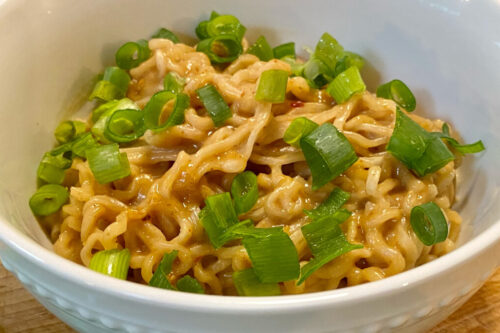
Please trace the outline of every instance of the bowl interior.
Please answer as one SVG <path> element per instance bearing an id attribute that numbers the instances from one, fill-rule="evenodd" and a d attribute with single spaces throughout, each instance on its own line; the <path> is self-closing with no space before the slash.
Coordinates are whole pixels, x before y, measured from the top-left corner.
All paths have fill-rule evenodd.
<path id="1" fill-rule="evenodd" d="M 368 2 L 359 0 L 298 2 L 257 0 L 242 2 L 186 0 L 181 3 L 157 0 L 143 1 L 65 1 L 48 0 L 36 2 L 20 1 L 0 1 L 0 43 L 2 47 L 0 88 L 0 157 L 0 216 L 3 223 L 8 223 L 49 249 L 50 244 L 30 212 L 27 201 L 35 189 L 36 168 L 43 153 L 53 146 L 53 130 L 59 121 L 78 112 L 88 112 L 93 106 L 86 99 L 97 74 L 114 62 L 114 52 L 125 41 L 147 38 L 160 27 L 166 27 L 178 33 L 184 41 L 192 42 L 196 23 L 208 17 L 212 9 L 236 15 L 247 27 L 247 39 L 251 42 L 263 33 L 272 45 L 295 40 L 298 51 L 304 46 L 314 46 L 322 33 L 328 30 L 347 49 L 357 52 L 366 58 L 367 64 L 363 74 L 370 90 L 374 91 L 379 84 L 395 78 L 401 79 L 411 87 L 417 98 L 417 113 L 446 120 L 458 130 L 466 143 L 482 139 L 487 148 L 486 153 L 465 158 L 460 170 L 456 205 L 465 221 L 460 243 L 465 243 L 497 222 L 500 215 L 499 194 L 500 178 L 496 176 L 500 167 L 500 117 L 497 113 L 496 95 L 499 87 L 500 42 L 495 25 L 495 15 L 478 17 L 486 12 L 498 12 L 499 2 L 444 1 L 437 5 L 432 1 L 388 1 Z"/>

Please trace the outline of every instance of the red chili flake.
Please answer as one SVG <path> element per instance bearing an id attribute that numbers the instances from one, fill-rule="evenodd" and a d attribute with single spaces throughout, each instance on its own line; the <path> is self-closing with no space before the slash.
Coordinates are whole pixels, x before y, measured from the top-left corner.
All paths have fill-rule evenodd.
<path id="1" fill-rule="evenodd" d="M 291 102 L 290 106 L 294 108 L 303 107 L 304 105 L 305 104 L 301 101 L 295 101 Z"/>

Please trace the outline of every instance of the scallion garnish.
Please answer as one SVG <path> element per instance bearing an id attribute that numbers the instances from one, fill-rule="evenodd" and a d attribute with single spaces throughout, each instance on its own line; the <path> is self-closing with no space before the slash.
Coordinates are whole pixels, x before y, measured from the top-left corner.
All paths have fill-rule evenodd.
<path id="1" fill-rule="evenodd" d="M 284 103 L 289 73 L 285 71 L 281 70 L 268 70 L 263 72 L 260 77 L 258 87 L 255 96 L 256 100 L 274 103 Z"/>
<path id="2" fill-rule="evenodd" d="M 112 83 L 108 81 L 101 80 L 96 83 L 92 92 L 89 97 L 89 100 L 97 99 L 101 101 L 108 101 L 119 98 L 123 97 L 123 95 L 119 88 Z"/>
<path id="3" fill-rule="evenodd" d="M 262 61 L 268 61 L 272 59 L 273 57 L 273 51 L 264 36 L 260 36 L 256 41 L 247 51 L 247 53 L 252 54 L 256 56 Z"/>
<path id="4" fill-rule="evenodd" d="M 340 209 L 332 215 L 323 217 L 303 226 L 301 229 L 303 234 L 314 257 L 307 264 L 302 267 L 300 279 L 298 280 L 297 285 L 302 283 L 315 271 L 338 256 L 358 248 L 362 248 L 364 246 L 349 243 L 346 238 L 339 225 L 350 216 L 350 212 L 344 209 Z"/>
<path id="5" fill-rule="evenodd" d="M 283 138 L 285 142 L 295 147 L 300 148 L 300 140 L 305 136 L 309 134 L 317 128 L 319 125 L 305 117 L 298 117 L 293 120 L 285 132 Z"/>
<path id="6" fill-rule="evenodd" d="M 102 184 L 108 183 L 126 177 L 130 175 L 130 165 L 126 153 L 120 153 L 118 144 L 109 144 L 85 150 L 86 156 L 91 170 L 96 180 Z"/>
<path id="7" fill-rule="evenodd" d="M 211 18 L 206 27 L 206 31 L 209 37 L 213 37 L 223 35 L 228 35 L 236 37 L 240 42 L 243 37 L 245 33 L 246 29 L 235 16 L 229 15 L 219 15 Z"/>
<path id="8" fill-rule="evenodd" d="M 94 148 L 99 146 L 99 145 L 94 138 L 91 133 L 86 133 L 81 135 L 72 142 L 71 143 L 71 151 L 77 156 L 84 158 L 86 158 L 86 151 L 89 149 Z"/>
<path id="9" fill-rule="evenodd" d="M 445 217 L 438 205 L 433 202 L 429 202 L 412 208 L 410 216 L 410 223 L 416 235 L 424 245 L 430 246 L 443 241 L 446 240 L 448 233 L 448 225 Z"/>
<path id="10" fill-rule="evenodd" d="M 304 210 L 305 214 L 312 220 L 316 220 L 326 216 L 332 215 L 340 209 L 350 198 L 350 194 L 344 191 L 337 186 L 330 194 L 328 198 L 324 201 L 317 207 L 311 210 Z"/>
<path id="11" fill-rule="evenodd" d="M 451 137 L 449 133 L 449 128 L 445 122 L 442 127 L 442 133 L 433 133 L 448 142 L 447 143 L 457 151 L 463 154 L 477 153 L 485 150 L 485 146 L 481 140 L 475 142 L 471 144 L 461 144 L 455 139 Z"/>
<path id="12" fill-rule="evenodd" d="M 190 103 L 189 96 L 183 93 L 175 94 L 165 90 L 154 94 L 144 108 L 144 120 L 146 128 L 156 131 L 161 131 L 173 126 L 183 124 L 185 111 L 188 108 Z M 171 100 L 175 100 L 173 109 L 166 121 L 161 122 L 163 109 L 166 103 Z"/>
<path id="13" fill-rule="evenodd" d="M 127 72 L 120 68 L 112 66 L 114 67 L 107 67 L 104 72 L 102 80 L 110 82 L 116 86 L 119 90 L 121 92 L 121 96 L 114 98 L 121 98 L 125 97 L 126 93 L 127 93 L 129 84 L 131 79 Z"/>
<path id="14" fill-rule="evenodd" d="M 56 139 L 59 143 L 63 144 L 72 141 L 73 139 L 86 131 L 86 124 L 81 121 L 73 121 L 65 121 L 60 123 L 57 127 L 54 133 Z"/>
<path id="15" fill-rule="evenodd" d="M 219 194 L 210 196 L 205 200 L 206 206 L 199 214 L 199 218 L 212 244 L 216 248 L 221 247 L 228 239 L 222 239 L 224 232 L 230 227 L 238 223 L 238 219 L 231 200 L 230 194 L 226 192 Z"/>
<path id="16" fill-rule="evenodd" d="M 366 90 L 366 87 L 361 77 L 359 70 L 357 66 L 351 66 L 346 70 L 336 76 L 333 80 L 328 86 L 326 90 L 335 100 L 338 104 L 343 103 L 348 100 L 351 96 L 355 94 Z"/>
<path id="17" fill-rule="evenodd" d="M 235 36 L 229 35 L 220 35 L 205 39 L 204 39 L 198 43 L 196 51 L 205 53 L 208 57 L 213 63 L 227 63 L 232 61 L 236 59 L 243 51 L 241 43 Z"/>
<path id="18" fill-rule="evenodd" d="M 394 130 L 386 149 L 399 160 L 409 168 L 413 170 L 420 176 L 435 172 L 454 159 L 454 155 L 448 149 L 439 136 L 430 133 L 425 130 L 407 116 L 398 108 L 396 112 L 396 121 Z"/>
<path id="19" fill-rule="evenodd" d="M 42 159 L 37 170 L 37 177 L 43 181 L 49 184 L 62 184 L 64 180 L 65 176 L 65 170 L 71 166 L 71 160 L 64 157 L 62 153 L 58 155 L 53 155 L 50 153 L 46 153 Z"/>
<path id="20" fill-rule="evenodd" d="M 166 39 L 170 40 L 175 43 L 179 43 L 180 41 L 178 37 L 171 31 L 165 28 L 160 28 L 156 33 L 151 36 L 151 38 L 157 38 Z"/>
<path id="21" fill-rule="evenodd" d="M 356 162 L 358 158 L 352 146 L 344 135 L 337 130 L 331 123 L 325 123 L 306 136 L 301 139 L 300 145 L 307 163 L 311 171 L 312 177 L 312 187 L 315 191 L 338 176 Z"/>
<path id="22" fill-rule="evenodd" d="M 100 273 L 104 274 L 120 279 L 124 280 L 127 278 L 130 260 L 130 251 L 127 249 L 118 250 L 120 249 L 114 249 L 112 250 L 106 250 L 95 253 L 90 262 L 89 268 Z"/>
<path id="23" fill-rule="evenodd" d="M 169 253 L 165 253 L 163 257 L 153 275 L 149 282 L 149 285 L 155 287 L 172 290 L 176 290 L 169 281 L 168 276 L 172 270 L 172 266 L 173 262 L 177 256 L 178 252 L 179 251 L 175 250 Z"/>
<path id="24" fill-rule="evenodd" d="M 94 110 L 92 116 L 92 121 L 95 123 L 91 129 L 92 134 L 102 143 L 111 143 L 104 134 L 106 127 L 107 122 L 109 118 L 112 114 L 118 110 L 127 109 L 139 109 L 137 105 L 128 98 L 124 98 L 118 101 L 111 101 L 104 104 L 100 106 Z"/>
<path id="25" fill-rule="evenodd" d="M 176 284 L 177 291 L 178 290 L 184 292 L 203 294 L 205 293 L 204 289 L 200 283 L 194 278 L 188 275 L 185 275 L 185 276 L 178 280 Z"/>
<path id="26" fill-rule="evenodd" d="M 231 186 L 231 194 L 233 198 L 235 210 L 237 215 L 243 214 L 248 211 L 254 206 L 258 199 L 258 194 L 257 176 L 253 172 L 249 171 L 244 171 L 236 176 L 233 180 Z"/>
<path id="27" fill-rule="evenodd" d="M 360 70 L 363 68 L 364 64 L 364 59 L 359 55 L 355 53 L 347 51 L 344 51 L 341 57 L 337 62 L 335 66 L 335 71 L 334 75 L 336 76 L 349 68 L 353 66 L 355 66 Z"/>
<path id="28" fill-rule="evenodd" d="M 273 296 L 280 295 L 281 291 L 278 283 L 264 283 L 260 282 L 260 281 L 252 268 L 251 268 L 240 271 L 233 272 L 233 281 L 239 296 Z"/>
<path id="29" fill-rule="evenodd" d="M 260 281 L 264 283 L 275 283 L 285 281 L 292 280 L 298 277 L 300 273 L 300 269 L 297 251 L 290 237 L 283 231 L 281 227 L 273 228 L 252 228 L 253 235 L 243 237 L 243 244 L 246 249 L 252 263 L 254 271 Z"/>
<path id="30" fill-rule="evenodd" d="M 313 56 L 304 64 L 303 71 L 303 75 L 306 80 L 311 87 L 318 89 L 322 87 L 333 79 L 333 70 L 330 69 L 325 62 L 320 59 Z"/>
<path id="31" fill-rule="evenodd" d="M 29 205 L 33 213 L 38 216 L 45 216 L 50 215 L 58 211 L 67 201 L 69 197 L 68 190 L 64 187 L 60 185 L 54 184 L 48 184 L 40 187 L 31 197 L 29 201 Z"/>
<path id="32" fill-rule="evenodd" d="M 186 80 L 176 73 L 174 72 L 169 72 L 165 77 L 163 82 L 164 86 L 164 90 L 170 92 L 174 94 L 182 93 L 186 82 Z"/>
<path id="33" fill-rule="evenodd" d="M 377 97 L 381 97 L 386 99 L 390 99 L 396 102 L 400 106 L 409 112 L 414 111 L 416 107 L 416 100 L 413 94 L 406 84 L 399 80 L 393 80 L 378 87 L 376 93 Z"/>
<path id="34" fill-rule="evenodd" d="M 105 137 L 112 142 L 124 143 L 134 141 L 143 135 L 146 129 L 144 122 L 144 114 L 142 110 L 128 109 L 121 110 L 118 110 L 110 115 L 109 119 L 107 120 L 104 132 Z"/>
<path id="35" fill-rule="evenodd" d="M 115 58 L 117 66 L 123 69 L 128 70 L 136 67 L 149 58 L 150 54 L 150 50 L 148 46 L 148 42 L 145 40 L 140 40 L 136 42 L 128 42 L 122 45 L 115 54 Z"/>
<path id="36" fill-rule="evenodd" d="M 288 42 L 290 43 L 286 43 L 279 45 L 272 49 L 274 58 L 279 59 L 285 58 L 285 57 L 294 59 L 296 58 L 295 49 L 295 43 L 293 42 Z"/>
<path id="37" fill-rule="evenodd" d="M 325 32 L 321 37 L 317 44 L 314 52 L 313 57 L 319 59 L 324 62 L 329 69 L 329 71 L 333 72 L 336 66 L 337 61 L 340 60 L 343 54 L 343 47 L 339 44 L 337 40 L 329 34 Z"/>
<path id="38" fill-rule="evenodd" d="M 229 107 L 215 87 L 210 84 L 208 84 L 203 87 L 196 90 L 196 92 L 215 125 L 216 127 L 222 126 L 227 119 L 231 118 L 232 113 Z"/>

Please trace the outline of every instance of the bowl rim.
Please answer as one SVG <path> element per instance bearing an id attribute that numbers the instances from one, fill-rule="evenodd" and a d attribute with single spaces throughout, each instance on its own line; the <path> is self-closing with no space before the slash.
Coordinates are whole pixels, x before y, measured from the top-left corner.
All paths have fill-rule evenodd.
<path id="1" fill-rule="evenodd" d="M 267 297 L 249 297 L 210 295 L 184 293 L 151 287 L 133 282 L 116 279 L 96 272 L 60 256 L 39 244 L 29 237 L 23 234 L 2 217 L 0 221 L 1 228 L 0 239 L 10 248 L 32 264 L 36 265 L 49 272 L 83 287 L 91 288 L 106 294 L 146 304 L 169 308 L 173 306 L 179 309 L 212 313 L 220 312 L 233 313 L 265 313 L 287 310 L 303 310 L 305 306 L 311 309 L 326 306 L 344 306 L 355 303 L 365 302 L 382 294 L 388 296 L 423 283 L 436 276 L 477 256 L 500 240 L 500 219 L 481 233 L 449 253 L 428 263 L 380 280 L 340 289 L 296 295 L 287 295 Z"/>

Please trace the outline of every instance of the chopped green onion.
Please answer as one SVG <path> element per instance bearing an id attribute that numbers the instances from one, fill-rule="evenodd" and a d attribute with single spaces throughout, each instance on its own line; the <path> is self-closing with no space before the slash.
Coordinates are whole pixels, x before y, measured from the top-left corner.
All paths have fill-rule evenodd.
<path id="1" fill-rule="evenodd" d="M 311 210 L 304 210 L 305 214 L 312 220 L 316 220 L 326 216 L 332 215 L 340 209 L 350 198 L 350 194 L 344 191 L 337 186 L 330 194 L 328 198 L 324 201 L 317 207 Z"/>
<path id="2" fill-rule="evenodd" d="M 122 94 L 116 98 L 121 98 L 125 97 L 126 93 L 127 93 L 129 84 L 131 79 L 127 72 L 120 68 L 116 67 L 107 67 L 104 72 L 102 81 L 108 81 L 115 85 L 119 89 Z"/>
<path id="3" fill-rule="evenodd" d="M 112 100 L 103 104 L 102 104 L 92 111 L 92 115 L 91 119 L 94 124 L 99 120 L 99 118 L 110 110 L 115 108 L 118 104 L 120 100 Z"/>
<path id="4" fill-rule="evenodd" d="M 300 273 L 300 269 L 297 251 L 290 237 L 283 231 L 281 227 L 277 228 L 255 228 L 252 230 L 254 234 L 253 236 L 244 237 L 242 242 L 247 251 L 253 266 L 254 271 L 260 281 L 264 283 L 274 283 L 291 280 L 297 278 Z"/>
<path id="5" fill-rule="evenodd" d="M 211 13 L 209 20 L 212 20 L 221 15 L 217 12 L 213 10 Z"/>
<path id="6" fill-rule="evenodd" d="M 214 123 L 214 125 L 218 127 L 223 125 L 226 120 L 232 117 L 232 113 L 229 107 L 215 87 L 212 84 L 208 84 L 203 87 L 196 90 L 197 94 Z"/>
<path id="7" fill-rule="evenodd" d="M 413 94 L 406 84 L 399 80 L 393 80 L 378 87 L 376 93 L 377 97 L 381 97 L 386 99 L 390 99 L 396 102 L 400 106 L 406 110 L 410 112 L 415 110 L 416 106 L 416 100 Z"/>
<path id="8" fill-rule="evenodd" d="M 300 147 L 300 140 L 305 136 L 309 134 L 317 128 L 319 125 L 305 117 L 298 117 L 292 121 L 287 129 L 284 134 L 283 140 L 287 143 L 295 147 Z"/>
<path id="9" fill-rule="evenodd" d="M 471 144 L 461 144 L 455 139 L 451 137 L 449 133 L 449 127 L 445 122 L 442 127 L 442 133 L 434 133 L 438 136 L 447 141 L 447 143 L 451 146 L 457 151 L 463 154 L 477 153 L 485 150 L 485 146 L 481 140 L 475 142 Z"/>
<path id="10" fill-rule="evenodd" d="M 348 100 L 351 96 L 355 94 L 366 90 L 366 87 L 361 77 L 359 70 L 357 66 L 353 66 L 338 75 L 327 87 L 327 91 L 335 100 L 338 104 L 343 103 Z"/>
<path id="11" fill-rule="evenodd" d="M 97 147 L 86 150 L 86 155 L 89 165 L 89 166 L 97 181 L 102 184 L 108 183 L 126 177 L 130 175 L 130 165 L 126 153 L 120 153 L 118 144 L 109 144 Z"/>
<path id="12" fill-rule="evenodd" d="M 337 62 L 335 66 L 335 71 L 334 76 L 336 76 L 349 68 L 353 66 L 356 66 L 360 71 L 363 67 L 365 62 L 363 58 L 359 55 L 352 52 L 346 51 L 344 51 L 342 56 Z"/>
<path id="13" fill-rule="evenodd" d="M 114 249 L 112 250 L 106 250 L 95 253 L 90 262 L 89 268 L 100 273 L 104 274 L 120 279 L 124 280 L 127 278 L 130 260 L 130 251 L 127 249 L 118 250 L 120 249 Z"/>
<path id="14" fill-rule="evenodd" d="M 285 71 L 281 70 L 269 70 L 262 72 L 259 82 L 255 97 L 257 101 L 262 101 L 274 103 L 284 103 L 289 73 Z"/>
<path id="15" fill-rule="evenodd" d="M 234 201 L 234 205 L 237 215 L 239 215 L 247 212 L 254 206 L 258 199 L 259 191 L 258 193 L 257 176 L 253 172 L 249 171 L 245 171 L 237 175 L 233 180 L 231 186 L 231 194 Z"/>
<path id="16" fill-rule="evenodd" d="M 343 48 L 334 37 L 327 33 L 324 33 L 321 37 L 316 46 L 314 54 L 314 57 L 322 60 L 331 72 L 335 69 L 337 61 L 342 57 L 343 53 Z"/>
<path id="17" fill-rule="evenodd" d="M 166 39 L 170 40 L 175 43 L 179 43 L 180 41 L 178 37 L 171 31 L 165 28 L 160 28 L 156 33 L 151 36 L 151 38 L 157 38 Z"/>
<path id="18" fill-rule="evenodd" d="M 412 208 L 410 216 L 410 223 L 415 233 L 423 244 L 429 246 L 446 240 L 448 233 L 448 225 L 446 219 L 438 205 L 433 202 L 429 202 Z"/>
<path id="19" fill-rule="evenodd" d="M 69 197 L 68 190 L 64 187 L 60 185 L 52 184 L 48 184 L 40 187 L 31 197 L 29 201 L 29 205 L 33 213 L 38 216 L 45 216 L 50 215 L 58 211 L 67 201 Z"/>
<path id="20" fill-rule="evenodd" d="M 172 266 L 173 262 L 177 256 L 178 252 L 179 251 L 175 250 L 169 253 L 165 253 L 163 257 L 149 282 L 149 285 L 155 287 L 172 290 L 176 290 L 169 281 L 168 276 L 172 270 Z"/>
<path id="21" fill-rule="evenodd" d="M 76 155 L 83 158 L 86 158 L 86 152 L 88 149 L 98 147 L 99 145 L 94 138 L 91 133 L 86 133 L 82 135 L 81 135 L 73 141 L 71 147 L 71 151 Z"/>
<path id="22" fill-rule="evenodd" d="M 129 70 L 136 67 L 149 58 L 150 54 L 150 50 L 148 46 L 148 42 L 145 40 L 140 40 L 136 42 L 128 42 L 121 46 L 118 50 L 115 55 L 116 64 L 122 69 Z"/>
<path id="23" fill-rule="evenodd" d="M 185 275 L 185 276 L 178 280 L 176 286 L 179 291 L 186 292 L 194 293 L 203 294 L 205 293 L 204 289 L 198 281 L 194 278 L 188 275 Z"/>
<path id="24" fill-rule="evenodd" d="M 63 154 L 55 155 L 49 154 L 51 153 L 46 153 L 42 159 L 39 165 L 37 172 L 37 177 L 43 181 L 50 184 L 62 184 L 64 180 L 65 176 L 65 170 L 71 166 L 71 161 L 63 156 Z"/>
<path id="25" fill-rule="evenodd" d="M 219 236 L 217 240 L 218 244 L 224 245 L 226 243 L 233 240 L 240 239 L 247 236 L 255 237 L 253 220 L 248 219 L 243 221 L 242 221 L 232 225 L 224 230 Z"/>
<path id="26" fill-rule="evenodd" d="M 143 135 L 145 131 L 144 114 L 142 110 L 128 109 L 118 110 L 110 115 L 106 123 L 106 126 L 104 132 L 105 137 L 112 142 L 124 143 L 134 141 Z"/>
<path id="27" fill-rule="evenodd" d="M 281 58 L 281 60 L 289 64 L 291 68 L 292 76 L 302 76 L 304 72 L 304 67 L 306 66 L 302 63 L 296 62 L 298 61 L 294 58 L 290 57 L 283 57 L 285 58 Z"/>
<path id="28" fill-rule="evenodd" d="M 168 91 L 160 91 L 152 96 L 148 103 L 144 108 L 144 119 L 146 128 L 156 131 L 161 131 L 173 126 L 182 124 L 184 121 L 184 117 L 185 111 L 189 106 L 190 101 L 189 96 L 183 93 L 175 94 Z M 161 124 L 162 112 L 165 104 L 172 99 L 175 99 L 173 110 L 166 121 Z"/>
<path id="29" fill-rule="evenodd" d="M 237 18 L 231 15 L 218 15 L 218 16 L 211 18 L 206 27 L 206 31 L 210 37 L 213 37 L 223 35 L 228 35 L 236 37 L 240 42 L 243 37 L 245 33 L 246 29 L 240 22 Z"/>
<path id="30" fill-rule="evenodd" d="M 233 281 L 239 296 L 273 296 L 280 295 L 281 291 L 278 283 L 264 283 L 260 282 L 257 276 L 252 268 L 251 268 L 240 271 L 233 272 Z"/>
<path id="31" fill-rule="evenodd" d="M 238 219 L 232 203 L 230 195 L 227 191 L 220 194 L 210 196 L 205 200 L 206 206 L 199 214 L 199 218 L 214 248 L 220 248 L 227 240 L 222 239 L 224 232 L 230 227 L 238 223 Z"/>
<path id="32" fill-rule="evenodd" d="M 341 223 L 350 216 L 350 212 L 342 209 L 331 215 L 323 217 L 303 226 L 301 229 L 303 234 L 314 257 L 307 264 L 302 267 L 300 279 L 297 281 L 297 285 L 301 284 L 314 272 L 321 267 L 335 258 L 352 250 L 361 248 L 364 246 L 349 243 L 346 238 L 339 225 Z"/>
<path id="33" fill-rule="evenodd" d="M 357 161 L 358 158 L 352 146 L 344 135 L 340 132 L 330 123 L 325 123 L 306 136 L 301 139 L 300 145 L 312 175 L 312 186 L 313 190 L 318 189 L 341 174 Z"/>
<path id="34" fill-rule="evenodd" d="M 210 21 L 206 20 L 199 23 L 195 29 L 195 32 L 197 36 L 201 41 L 210 37 L 208 34 L 207 30 L 208 22 Z"/>
<path id="35" fill-rule="evenodd" d="M 293 58 L 294 59 L 296 58 L 295 49 L 295 43 L 293 42 L 288 42 L 290 43 L 286 43 L 279 45 L 272 49 L 274 58 L 281 59 L 287 57 Z"/>
<path id="36" fill-rule="evenodd" d="M 56 140 L 61 144 L 69 142 L 73 140 L 73 139 L 86 131 L 86 123 L 79 121 L 64 121 L 59 124 L 56 129 L 54 133 Z"/>
<path id="37" fill-rule="evenodd" d="M 242 46 L 239 40 L 235 37 L 231 35 L 220 35 L 205 39 L 199 42 L 196 51 L 205 53 L 208 57 L 213 63 L 227 63 L 232 61 L 236 59 L 243 51 Z"/>
<path id="38" fill-rule="evenodd" d="M 303 70 L 303 75 L 306 80 L 311 87 L 318 89 L 322 87 L 332 80 L 334 74 L 331 68 L 321 59 L 313 55 L 304 65 Z"/>
<path id="39" fill-rule="evenodd" d="M 396 116 L 396 121 L 393 133 L 390 139 L 386 149 L 388 151 L 409 168 L 413 170 L 420 176 L 435 172 L 454 159 L 454 155 L 449 150 L 440 138 L 440 137 L 428 132 L 407 116 L 397 107 Z"/>
<path id="40" fill-rule="evenodd" d="M 104 143 L 110 143 L 104 134 L 105 129 L 108 118 L 115 112 L 122 109 L 134 109 L 139 110 L 138 106 L 134 102 L 127 98 L 122 98 L 124 99 L 110 101 L 104 104 L 95 109 L 92 114 L 92 120 L 94 124 L 91 130 L 92 134 L 100 141 Z"/>
<path id="41" fill-rule="evenodd" d="M 98 99 L 102 101 L 108 101 L 119 98 L 123 97 L 123 93 L 121 91 L 117 86 L 112 83 L 108 81 L 101 80 L 97 82 L 90 96 L 89 95 L 89 100 Z"/>
<path id="42" fill-rule="evenodd" d="M 252 54 L 256 56 L 262 61 L 268 61 L 272 59 L 273 59 L 273 51 L 264 36 L 260 36 L 256 41 L 247 51 L 247 53 Z"/>
<path id="43" fill-rule="evenodd" d="M 186 82 L 186 80 L 176 73 L 174 72 L 169 72 L 165 77 L 163 82 L 164 86 L 164 90 L 170 92 L 174 94 L 182 93 Z"/>

